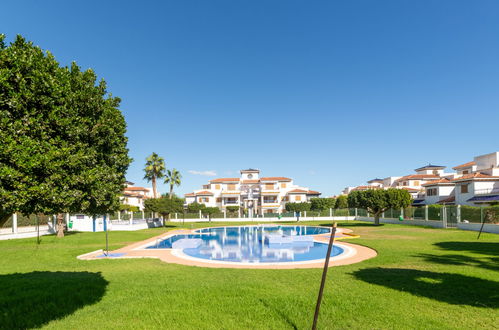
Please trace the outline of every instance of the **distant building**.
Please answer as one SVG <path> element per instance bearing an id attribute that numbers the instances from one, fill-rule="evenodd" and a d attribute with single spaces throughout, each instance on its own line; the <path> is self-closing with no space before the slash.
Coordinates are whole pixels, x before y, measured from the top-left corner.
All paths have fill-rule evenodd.
<path id="1" fill-rule="evenodd" d="M 224 178 L 214 179 L 200 189 L 188 194 L 185 194 L 186 204 L 196 202 L 204 204 L 210 207 L 218 207 L 223 210 L 230 206 L 238 206 L 243 209 L 253 208 L 255 214 L 274 213 L 279 213 L 283 211 L 287 202 L 306 202 L 315 197 L 319 197 L 321 193 L 304 187 L 299 186 L 294 184 L 292 178 L 282 177 L 260 177 L 260 171 L 256 169 L 240 170 L 241 177 L 232 178 Z"/>
<path id="2" fill-rule="evenodd" d="M 123 192 L 120 198 L 121 203 L 133 206 L 137 206 L 140 210 L 144 210 L 144 201 L 149 198 L 153 198 L 152 188 L 139 187 L 135 186 L 133 182 L 126 182 L 126 187 Z"/>

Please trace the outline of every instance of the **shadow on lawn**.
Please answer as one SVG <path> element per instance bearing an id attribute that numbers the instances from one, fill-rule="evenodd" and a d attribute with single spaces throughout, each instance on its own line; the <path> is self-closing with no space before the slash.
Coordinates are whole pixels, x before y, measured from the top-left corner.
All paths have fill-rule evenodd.
<path id="1" fill-rule="evenodd" d="M 441 242 L 433 244 L 440 248 L 445 250 L 456 251 L 465 251 L 480 254 L 495 256 L 499 256 L 499 244 L 490 242 Z"/>
<path id="2" fill-rule="evenodd" d="M 456 254 L 439 255 L 427 254 L 420 254 L 415 256 L 417 257 L 424 258 L 428 262 L 436 263 L 440 264 L 449 265 L 468 266 L 477 267 L 497 271 L 499 271 L 499 258 L 495 257 L 491 257 L 477 258 L 469 256 Z"/>
<path id="3" fill-rule="evenodd" d="M 355 277 L 365 282 L 383 286 L 401 291 L 455 305 L 467 305 L 477 307 L 499 308 L 499 282 L 492 281 L 458 274 L 433 272 L 408 269 L 376 268 L 368 268 L 359 270 L 353 273 Z"/>
<path id="4" fill-rule="evenodd" d="M 108 283 L 99 273 L 81 272 L 31 272 L 0 275 L 0 328 L 11 329 L 40 327 L 50 321 L 62 318 L 73 313 L 78 309 L 97 302 L 103 297 Z"/>

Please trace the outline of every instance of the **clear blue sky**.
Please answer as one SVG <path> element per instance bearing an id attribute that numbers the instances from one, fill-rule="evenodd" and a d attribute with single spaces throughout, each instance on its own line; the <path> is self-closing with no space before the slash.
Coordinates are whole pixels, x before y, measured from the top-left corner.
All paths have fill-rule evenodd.
<path id="1" fill-rule="evenodd" d="M 128 170 L 128 180 L 144 185 L 142 169 L 146 156 L 154 151 L 164 157 L 168 168 L 176 167 L 184 174 L 180 193 L 190 192 L 213 177 L 191 174 L 187 171 L 215 171 L 218 177 L 237 175 L 238 170 L 250 167 L 261 169 L 264 176 L 291 176 L 298 184 L 322 191 L 326 196 L 338 193 L 344 186 L 361 184 L 370 178 L 404 175 L 429 162 L 451 166 L 472 160 L 473 156 L 499 150 L 499 0 L 465 1 L 450 0 L 340 1 L 237 0 L 159 1 L 17 1 L 2 1 L 0 29 L 10 41 L 19 33 L 49 51 L 65 66 L 74 60 L 84 68 L 92 68 L 108 82 L 109 91 L 123 99 L 121 108 L 127 120 L 130 154 L 135 160 Z"/>

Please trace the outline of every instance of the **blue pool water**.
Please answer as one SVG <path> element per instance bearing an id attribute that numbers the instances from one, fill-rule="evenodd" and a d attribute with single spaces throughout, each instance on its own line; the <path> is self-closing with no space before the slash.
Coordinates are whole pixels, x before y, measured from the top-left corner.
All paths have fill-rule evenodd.
<path id="1" fill-rule="evenodd" d="M 306 226 L 235 226 L 231 227 L 207 228 L 198 230 L 196 234 L 182 235 L 176 235 L 158 242 L 147 249 L 162 248 L 170 248 L 181 249 L 186 255 L 197 258 L 222 261 L 254 263 L 306 261 L 326 258 L 327 244 L 314 242 L 311 235 L 330 233 L 329 228 Z M 334 245 L 331 257 L 343 253 L 343 248 Z"/>

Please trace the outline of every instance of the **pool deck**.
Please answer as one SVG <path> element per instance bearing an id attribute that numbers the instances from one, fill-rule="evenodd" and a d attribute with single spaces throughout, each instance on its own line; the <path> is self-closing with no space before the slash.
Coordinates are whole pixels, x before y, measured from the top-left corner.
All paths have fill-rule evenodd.
<path id="1" fill-rule="evenodd" d="M 301 262 L 285 262 L 258 264 L 259 263 L 243 263 L 212 260 L 188 257 L 184 255 L 180 250 L 170 249 L 146 249 L 145 247 L 149 246 L 160 240 L 164 239 L 170 236 L 182 234 L 195 234 L 198 229 L 192 230 L 186 229 L 172 230 L 149 239 L 134 243 L 122 248 L 113 251 L 109 251 L 110 257 L 103 256 L 103 251 L 99 250 L 76 257 L 81 260 L 114 259 L 145 258 L 157 258 L 164 262 L 192 266 L 216 268 L 268 269 L 287 269 L 310 268 L 324 268 L 324 260 Z M 352 235 L 352 230 L 338 227 L 336 235 L 335 244 L 341 246 L 350 252 L 345 256 L 331 257 L 329 266 L 336 266 L 352 264 L 375 257 L 377 254 L 375 250 L 359 245 L 344 242 L 345 239 L 354 238 L 359 236 Z M 330 237 L 329 233 L 314 236 L 315 241 L 327 243 Z"/>

